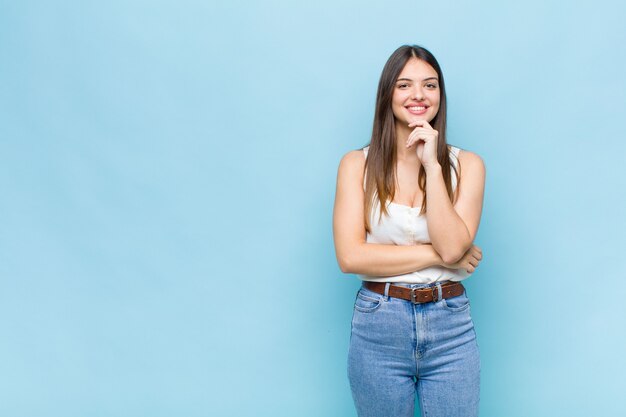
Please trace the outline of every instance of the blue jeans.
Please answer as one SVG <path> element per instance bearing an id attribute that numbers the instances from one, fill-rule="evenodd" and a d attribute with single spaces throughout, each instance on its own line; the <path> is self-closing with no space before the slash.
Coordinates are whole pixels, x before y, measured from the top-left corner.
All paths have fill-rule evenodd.
<path id="1" fill-rule="evenodd" d="M 382 295 L 362 287 L 357 292 L 354 307 L 348 357 L 348 376 L 354 402 L 359 417 L 413 417 L 416 392 L 418 397 L 422 417 L 477 417 L 479 407 L 480 359 L 476 335 L 470 312 L 470 302 L 466 294 L 429 303 L 414 304 L 410 301 Z M 413 288 L 435 287 L 441 297 L 441 282 L 429 284 L 393 284 Z"/>

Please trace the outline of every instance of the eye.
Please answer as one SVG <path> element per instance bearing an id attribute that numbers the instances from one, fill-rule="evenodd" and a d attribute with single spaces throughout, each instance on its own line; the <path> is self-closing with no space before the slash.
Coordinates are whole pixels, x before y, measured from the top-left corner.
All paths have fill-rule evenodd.
<path id="1" fill-rule="evenodd" d="M 437 85 L 432 83 L 430 83 L 426 85 L 428 86 L 426 87 L 433 88 L 437 88 Z"/>
<path id="2" fill-rule="evenodd" d="M 408 84 L 399 84 L 398 86 L 399 88 L 403 88 L 408 86 Z"/>

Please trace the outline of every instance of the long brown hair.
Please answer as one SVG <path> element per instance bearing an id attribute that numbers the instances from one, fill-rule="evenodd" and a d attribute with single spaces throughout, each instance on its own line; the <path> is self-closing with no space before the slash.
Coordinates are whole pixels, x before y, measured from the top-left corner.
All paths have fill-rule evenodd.
<path id="1" fill-rule="evenodd" d="M 365 185 L 365 229 L 370 232 L 370 218 L 375 202 L 376 196 L 381 209 L 379 221 L 383 214 L 388 215 L 386 200 L 392 201 L 395 195 L 396 161 L 396 141 L 395 118 L 392 108 L 392 99 L 397 79 L 409 59 L 413 57 L 424 61 L 433 67 L 438 74 L 440 90 L 440 107 L 435 117 L 430 123 L 433 128 L 438 131 L 437 159 L 442 168 L 442 172 L 445 184 L 450 200 L 454 201 L 452 186 L 451 167 L 452 165 L 459 185 L 460 173 L 451 162 L 446 137 L 446 99 L 444 79 L 440 66 L 434 56 L 426 49 L 417 45 L 403 45 L 394 51 L 387 61 L 383 69 L 378 86 L 372 135 L 370 140 L 368 154 L 365 165 L 366 180 Z M 427 210 L 426 197 L 426 172 L 422 165 L 419 171 L 418 184 L 424 195 L 419 215 L 425 214 Z"/>

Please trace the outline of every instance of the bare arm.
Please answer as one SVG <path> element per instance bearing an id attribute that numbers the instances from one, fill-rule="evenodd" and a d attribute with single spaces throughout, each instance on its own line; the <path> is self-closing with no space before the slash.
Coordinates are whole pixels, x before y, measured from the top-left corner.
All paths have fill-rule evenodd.
<path id="1" fill-rule="evenodd" d="M 459 196 L 453 207 L 447 194 L 440 164 L 428 168 L 426 185 L 427 199 L 427 223 L 432 245 L 446 263 L 453 263 L 457 261 L 471 248 L 478 229 L 482 209 L 485 179 L 485 167 L 481 158 L 476 154 L 466 151 L 460 151 L 463 156 L 459 155 L 459 162 L 462 167 L 462 174 L 459 186 Z"/>
<path id="2" fill-rule="evenodd" d="M 436 265 L 440 265 L 444 262 L 431 244 L 412 245 L 408 246 L 366 243 L 366 233 L 363 220 L 364 216 L 364 199 L 363 180 L 365 159 L 362 151 L 351 151 L 344 156 L 339 165 L 333 217 L 333 233 L 337 260 L 342 272 L 378 276 L 389 276 L 403 274 L 412 272 Z"/>

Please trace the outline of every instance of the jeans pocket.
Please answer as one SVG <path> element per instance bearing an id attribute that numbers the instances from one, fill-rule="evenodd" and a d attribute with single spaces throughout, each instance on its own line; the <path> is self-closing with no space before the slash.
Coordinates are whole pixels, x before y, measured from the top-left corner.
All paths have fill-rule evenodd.
<path id="1" fill-rule="evenodd" d="M 358 311 L 362 312 L 367 313 L 373 312 L 379 308 L 382 302 L 383 296 L 381 295 L 374 296 L 370 290 L 365 294 L 363 290 L 359 290 L 355 299 L 354 308 Z"/>
<path id="2" fill-rule="evenodd" d="M 456 297 L 446 298 L 442 299 L 442 304 L 445 309 L 449 311 L 455 312 L 459 312 L 467 310 L 470 306 L 470 301 L 467 295 L 465 289 L 462 294 Z"/>

